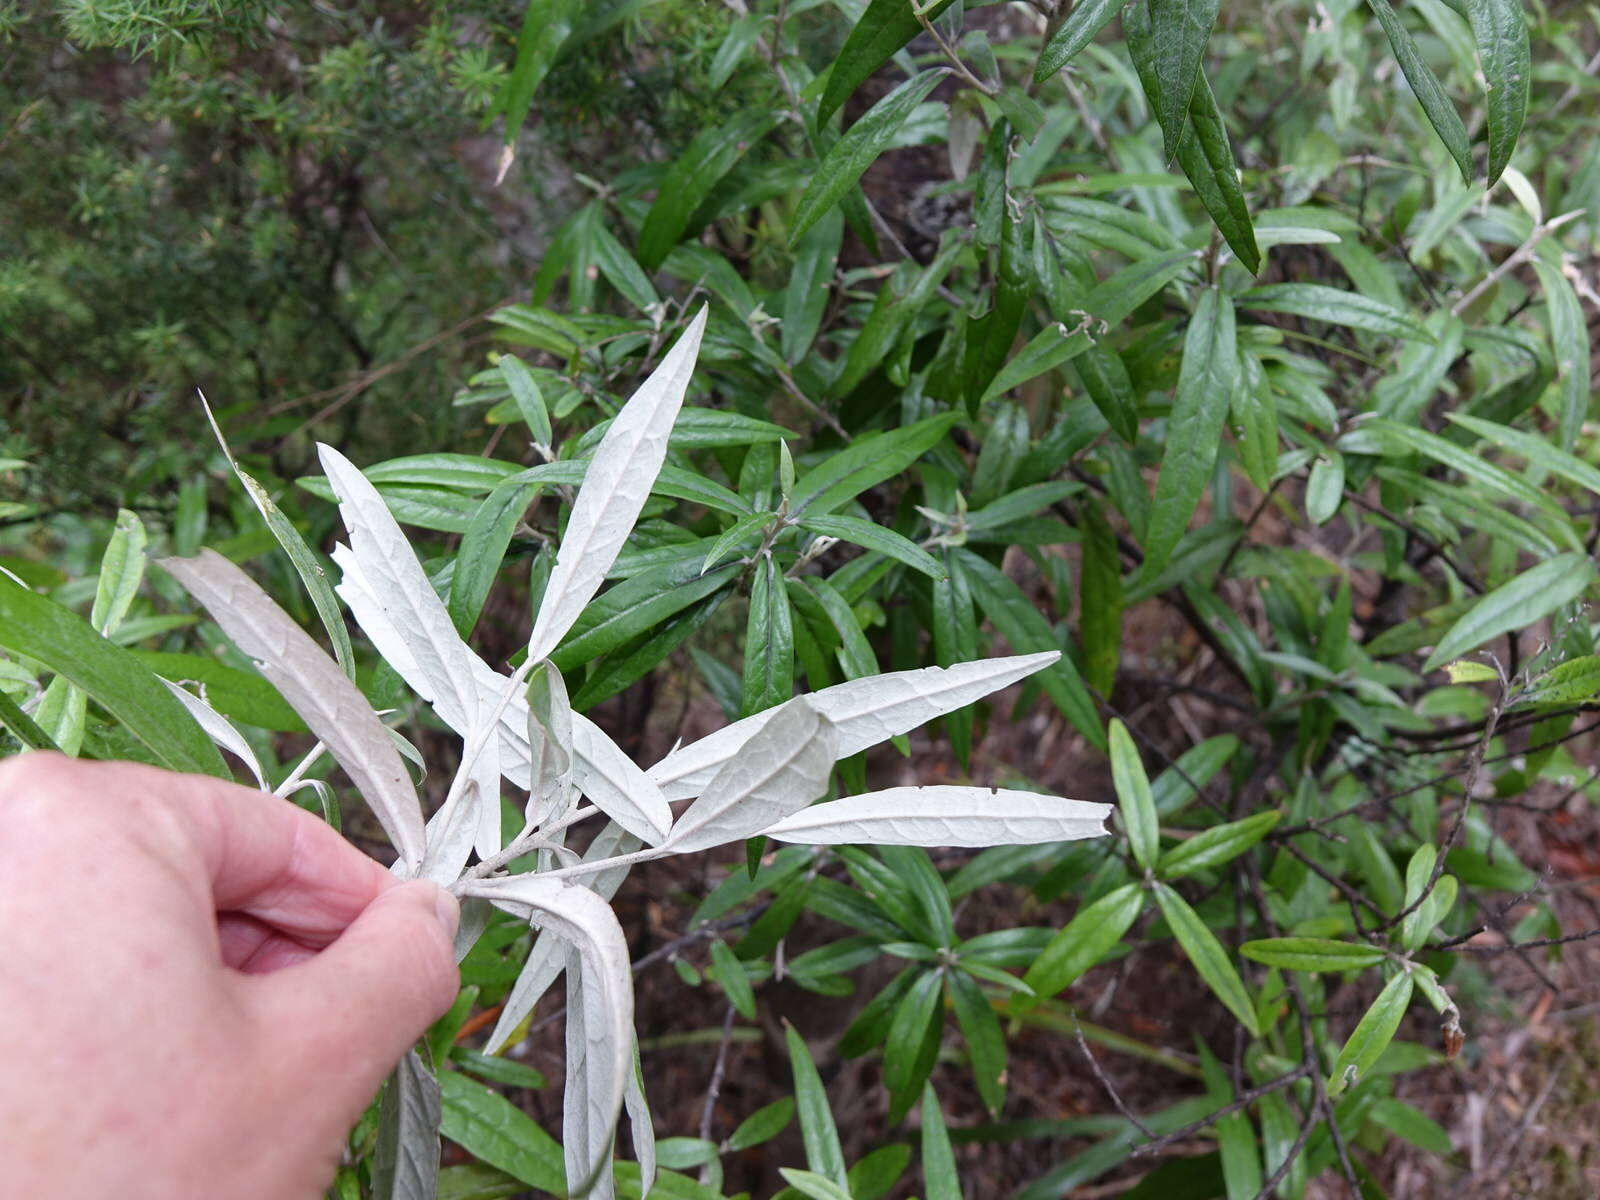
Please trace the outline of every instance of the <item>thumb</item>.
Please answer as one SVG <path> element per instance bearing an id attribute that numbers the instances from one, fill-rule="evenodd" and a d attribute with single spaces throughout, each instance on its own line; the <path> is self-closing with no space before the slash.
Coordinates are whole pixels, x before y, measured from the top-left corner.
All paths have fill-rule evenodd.
<path id="1" fill-rule="evenodd" d="M 286 1066 L 293 1064 L 329 1088 L 327 1102 L 359 1111 L 399 1058 L 455 1000 L 460 982 L 452 946 L 460 909 L 454 897 L 432 883 L 414 880 L 385 890 L 327 947 L 305 963 L 247 979 L 270 1053 Z"/>

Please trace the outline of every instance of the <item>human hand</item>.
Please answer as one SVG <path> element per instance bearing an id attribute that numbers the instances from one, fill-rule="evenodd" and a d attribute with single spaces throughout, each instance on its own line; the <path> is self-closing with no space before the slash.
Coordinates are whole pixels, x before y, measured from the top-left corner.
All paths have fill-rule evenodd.
<path id="1" fill-rule="evenodd" d="M 131 764 L 82 762 L 54 754 L 30 753 L 0 763 L 0 1004 L 7 1033 L 4 1071 L 0 1071 L 0 1123 L 7 1147 L 0 1182 L 2 1200 L 215 1200 L 313 1200 L 330 1184 L 344 1138 L 396 1060 L 453 1001 L 459 983 L 451 945 L 458 913 L 454 899 L 430 883 L 402 883 L 316 818 L 286 801 L 222 781 Z"/>

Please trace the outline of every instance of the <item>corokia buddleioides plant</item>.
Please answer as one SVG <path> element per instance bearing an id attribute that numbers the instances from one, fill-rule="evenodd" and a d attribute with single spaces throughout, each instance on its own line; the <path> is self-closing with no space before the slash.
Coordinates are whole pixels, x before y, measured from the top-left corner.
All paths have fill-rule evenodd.
<path id="1" fill-rule="evenodd" d="M 564 970 L 567 990 L 564 1150 L 571 1194 L 612 1197 L 612 1139 L 625 1103 L 647 1192 L 653 1173 L 653 1140 L 634 1061 L 633 996 L 627 942 L 609 903 L 634 863 L 761 836 L 784 842 L 978 847 L 1062 841 L 1103 835 L 1108 806 L 1023 792 L 959 786 L 900 787 L 819 803 L 835 762 L 977 700 L 1054 662 L 1056 653 L 992 659 L 856 679 L 746 717 L 641 769 L 596 725 L 570 707 L 564 680 L 548 658 L 597 593 L 635 524 L 667 456 L 668 440 L 690 380 L 706 319 L 704 310 L 614 419 L 589 461 L 533 627 L 524 663 L 507 678 L 466 645 L 374 485 L 334 448 L 319 451 L 350 538 L 333 552 L 343 578 L 335 589 L 380 654 L 464 741 L 463 757 L 443 803 L 427 823 L 395 740 L 344 671 L 246 575 L 215 552 L 163 563 L 296 709 L 369 804 L 397 851 L 396 874 L 433 880 L 468 901 L 459 953 L 483 930 L 484 900 L 530 921 L 541 931 L 491 1038 L 498 1050 Z M 390 1178 L 398 1195 L 430 1195 L 438 1161 L 437 1096 L 425 1067 L 413 1056 L 395 1074 Z M 501 827 L 501 787 L 505 781 L 527 792 L 524 827 L 507 842 Z M 607 821 L 580 856 L 565 845 L 569 829 L 594 818 Z M 207 710 L 203 725 L 232 750 L 225 719 Z M 509 864 L 531 854 L 537 870 L 508 875 Z"/>

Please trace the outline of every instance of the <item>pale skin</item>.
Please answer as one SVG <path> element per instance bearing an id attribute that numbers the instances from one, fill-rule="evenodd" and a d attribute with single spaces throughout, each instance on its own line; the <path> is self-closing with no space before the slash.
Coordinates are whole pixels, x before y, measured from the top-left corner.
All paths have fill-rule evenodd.
<path id="1" fill-rule="evenodd" d="M 458 982 L 451 945 L 459 910 L 450 896 L 430 883 L 402 883 L 315 817 L 286 801 L 222 781 L 131 764 L 85 762 L 32 752 L 0 763 L 0 1006 L 5 1032 L 4 1070 L 0 1070 L 0 1128 L 5 1130 L 0 1200 L 103 1200 L 317 1200 L 332 1181 L 345 1137 L 396 1061 L 455 998 Z"/>

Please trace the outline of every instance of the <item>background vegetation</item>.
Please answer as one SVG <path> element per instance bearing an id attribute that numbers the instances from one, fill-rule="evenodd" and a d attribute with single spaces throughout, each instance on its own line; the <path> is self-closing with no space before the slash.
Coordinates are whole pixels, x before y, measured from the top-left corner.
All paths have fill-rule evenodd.
<path id="1" fill-rule="evenodd" d="M 1581 1025 L 1599 866 L 1594 638 L 1600 471 L 1590 360 L 1600 182 L 1594 13 L 1496 0 L 1281 4 L 1223 11 L 1207 41 L 1205 4 L 649 3 L 222 4 L 191 0 L 57 0 L 0 8 L 3 566 L 149 672 L 202 685 L 278 782 L 309 743 L 292 712 L 164 578 L 139 579 L 145 549 L 228 553 L 311 626 L 314 608 L 203 419 L 200 387 L 240 463 L 319 551 L 336 524 L 311 446 L 327 440 L 364 467 L 425 554 L 460 630 L 497 665 L 521 646 L 575 479 L 563 474 L 702 301 L 711 323 L 668 473 L 609 589 L 556 655 L 574 698 L 645 763 L 718 722 L 861 674 L 967 660 L 997 645 L 1066 652 L 1037 682 L 906 743 L 917 774 L 1121 801 L 1121 835 L 1102 843 L 918 857 L 766 848 L 646 869 L 617 900 L 635 942 L 646 1086 L 656 1106 L 665 1196 L 773 1195 L 793 1167 L 812 1196 L 959 1195 L 920 1101 L 931 1078 L 968 1195 L 1431 1195 L 1447 1186 L 1586 1197 L 1600 1184 L 1582 1129 L 1593 1032 L 1540 1038 L 1589 1064 L 1564 1077 L 1489 1030 Z M 546 1002 L 513 1057 L 478 1052 L 529 944 L 508 920 L 464 964 L 462 1003 L 430 1038 L 444 1072 L 450 1196 L 560 1189 L 559 1115 L 537 1073 L 559 1074 L 559 1023 Z M 85 754 L 152 757 L 108 691 L 42 651 L 0 593 L 7 750 L 44 739 Z M 841 786 L 890 786 L 910 772 L 893 750 L 842 766 Z M 358 640 L 359 681 L 380 705 L 404 693 Z M 369 1187 L 370 1126 L 356 1132 L 340 1196 Z M 407 732 L 446 744 L 427 711 L 408 702 Z"/>

